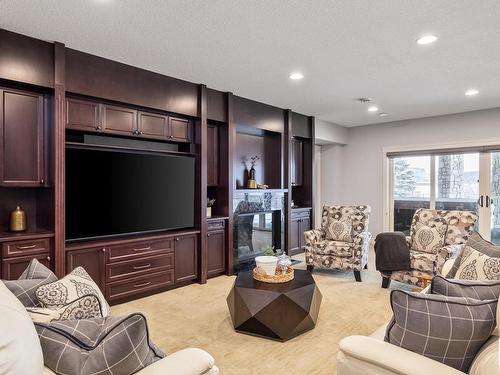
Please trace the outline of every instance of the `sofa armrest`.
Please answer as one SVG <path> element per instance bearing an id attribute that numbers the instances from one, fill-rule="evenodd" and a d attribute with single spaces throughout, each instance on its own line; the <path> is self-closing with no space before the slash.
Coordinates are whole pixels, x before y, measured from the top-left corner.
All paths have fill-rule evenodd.
<path id="1" fill-rule="evenodd" d="M 337 375 L 365 375 L 369 374 L 386 375 L 414 375 L 429 374 L 452 375 L 464 375 L 464 373 L 434 360 L 383 341 L 378 340 L 371 337 L 361 336 L 350 336 L 343 339 L 339 345 L 339 351 L 337 357 Z"/>
<path id="2" fill-rule="evenodd" d="M 213 357 L 203 350 L 196 348 L 187 348 L 173 353 L 145 368 L 137 373 L 139 375 L 163 375 L 167 374 L 184 375 L 215 375 L 219 374 L 219 370 L 215 365 L 215 361 Z"/>

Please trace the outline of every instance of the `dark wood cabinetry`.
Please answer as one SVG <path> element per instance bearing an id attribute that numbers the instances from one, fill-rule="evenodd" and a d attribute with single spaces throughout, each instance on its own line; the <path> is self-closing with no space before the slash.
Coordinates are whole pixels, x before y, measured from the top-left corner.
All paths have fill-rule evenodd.
<path id="1" fill-rule="evenodd" d="M 104 294 L 105 292 L 105 256 L 106 248 L 98 246 L 96 247 L 92 247 L 79 249 L 67 252 L 66 257 L 66 272 L 68 273 L 79 266 L 83 267 L 99 287 Z"/>
<path id="2" fill-rule="evenodd" d="M 169 132 L 170 130 L 169 138 L 174 141 L 179 142 L 191 142 L 192 139 L 191 132 L 192 134 L 191 123 L 189 120 L 178 118 L 169 117 Z"/>
<path id="3" fill-rule="evenodd" d="M 290 144 L 291 152 L 291 163 L 290 178 L 292 186 L 301 186 L 303 179 L 303 141 L 296 139 L 292 139 Z"/>
<path id="4" fill-rule="evenodd" d="M 83 266 L 99 286 L 110 303 L 114 304 L 170 288 L 177 282 L 185 283 L 197 279 L 197 233 L 190 232 L 174 234 L 160 236 L 113 240 L 68 245 L 66 253 L 66 269 L 68 273 L 73 269 L 79 266 Z"/>
<path id="5" fill-rule="evenodd" d="M 294 255 L 303 251 L 305 244 L 304 236 L 304 232 L 311 229 L 311 217 L 310 219 L 311 212 L 311 208 L 302 208 L 298 209 L 291 209 L 291 221 L 290 240 L 290 244 L 289 255 Z"/>
<path id="6" fill-rule="evenodd" d="M 138 134 L 137 125 L 137 111 L 122 107 L 107 105 L 102 105 L 102 127 L 103 131 L 112 134 L 124 135 L 129 136 Z"/>
<path id="7" fill-rule="evenodd" d="M 209 278 L 215 276 L 225 273 L 225 253 L 226 252 L 225 245 L 225 220 L 217 219 L 208 219 L 207 240 L 207 272 Z"/>
<path id="8" fill-rule="evenodd" d="M 214 125 L 209 125 L 207 128 L 207 186 L 217 186 L 219 182 L 218 179 L 219 174 L 218 171 L 219 142 L 218 141 L 218 127 Z"/>
<path id="9" fill-rule="evenodd" d="M 144 135 L 145 137 L 152 138 L 164 139 L 168 138 L 169 131 L 168 130 L 168 117 L 163 115 L 154 114 L 143 112 L 139 112 L 138 117 L 138 127 L 139 135 Z"/>
<path id="10" fill-rule="evenodd" d="M 0 89 L 0 185 L 25 187 L 40 186 L 45 184 L 45 171 L 44 116 L 44 96 L 36 93 L 5 89 Z"/>
<path id="11" fill-rule="evenodd" d="M 183 282 L 197 279 L 198 275 L 197 266 L 198 268 L 197 259 L 197 235 L 191 235 L 189 236 L 179 236 L 175 237 L 175 282 Z"/>
<path id="12" fill-rule="evenodd" d="M 192 141 L 192 121 L 190 120 L 149 112 L 141 111 L 126 107 L 100 103 L 90 100 L 74 98 L 68 98 L 66 101 L 66 128 L 76 130 L 91 132 L 102 132 L 108 134 L 137 137 L 148 139 L 157 139 L 175 142 L 188 143 Z"/>
<path id="13" fill-rule="evenodd" d="M 102 130 L 102 126 L 100 118 L 100 105 L 95 102 L 70 98 L 66 99 L 66 127 L 77 130 L 88 131 L 98 131 Z"/>
<path id="14" fill-rule="evenodd" d="M 41 263 L 49 267 L 51 266 L 51 256 L 52 252 L 51 247 L 51 237 L 41 237 L 26 235 L 24 239 L 14 240 L 8 240 L 0 244 L 2 251 L 1 255 L 2 259 L 2 269 L 1 278 L 4 279 L 11 280 L 18 279 L 21 274 L 25 270 L 32 259 L 35 258 Z"/>

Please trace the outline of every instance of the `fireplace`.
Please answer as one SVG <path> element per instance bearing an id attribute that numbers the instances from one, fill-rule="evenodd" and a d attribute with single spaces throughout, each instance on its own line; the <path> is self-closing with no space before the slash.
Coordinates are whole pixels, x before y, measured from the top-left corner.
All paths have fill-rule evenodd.
<path id="1" fill-rule="evenodd" d="M 253 269 L 255 265 L 255 257 L 263 254 L 265 249 L 272 246 L 276 249 L 281 249 L 284 235 L 284 217 L 283 213 L 284 195 L 281 191 L 276 192 L 258 191 L 252 192 L 238 192 L 234 195 L 233 208 L 233 263 L 235 273 L 241 271 Z"/>

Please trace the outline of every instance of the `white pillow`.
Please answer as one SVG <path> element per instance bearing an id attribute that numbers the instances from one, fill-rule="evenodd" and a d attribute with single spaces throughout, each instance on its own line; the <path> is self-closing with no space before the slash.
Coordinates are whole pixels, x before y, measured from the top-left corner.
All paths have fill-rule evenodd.
<path id="1" fill-rule="evenodd" d="M 36 297 L 43 307 L 54 309 L 59 309 L 72 303 L 84 296 L 93 295 L 98 298 L 103 317 L 107 317 L 110 313 L 110 308 L 99 288 L 85 270 L 81 267 L 77 267 L 69 274 L 55 282 L 43 285 L 36 290 Z"/>
<path id="2" fill-rule="evenodd" d="M 500 258 L 491 257 L 468 246 L 466 246 L 460 257 L 460 263 L 455 274 L 455 279 L 470 280 L 500 280 Z"/>
<path id="3" fill-rule="evenodd" d="M 21 303 L 7 288 L 0 280 L 0 374 L 5 375 L 26 375 L 41 374 L 43 370 L 43 355 L 38 336 L 34 326 L 25 308 Z"/>

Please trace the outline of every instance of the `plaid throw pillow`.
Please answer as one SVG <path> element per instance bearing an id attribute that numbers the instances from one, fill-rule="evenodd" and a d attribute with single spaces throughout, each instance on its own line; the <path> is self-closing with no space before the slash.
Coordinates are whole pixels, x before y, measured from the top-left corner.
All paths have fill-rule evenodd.
<path id="1" fill-rule="evenodd" d="M 483 345 L 491 335 L 496 325 L 496 318 L 497 300 L 489 300 L 483 301 L 467 298 L 417 293 L 394 290 L 391 294 L 391 303 L 393 311 L 393 317 L 386 331 L 385 341 L 422 355 L 455 368 L 463 372 L 467 372 L 473 360 Z"/>
<path id="2" fill-rule="evenodd" d="M 26 307 L 36 307 L 41 306 L 36 297 L 36 290 L 41 286 L 58 280 L 53 272 L 36 259 L 32 259 L 25 271 L 21 275 L 18 280 L 7 280 L 3 281 L 6 286 L 21 302 Z"/>
<path id="3" fill-rule="evenodd" d="M 42 347 L 45 365 L 58 374 L 76 374 L 80 375 L 101 374 L 117 374 L 124 375 L 133 374 L 165 356 L 165 354 L 150 341 L 146 319 L 142 314 L 133 314 L 125 317 L 113 317 L 77 320 L 54 321 L 48 324 L 40 323 L 35 323 Z"/>
<path id="4" fill-rule="evenodd" d="M 466 297 L 481 300 L 498 300 L 500 293 L 500 281 L 472 280 L 447 279 L 441 276 L 435 276 L 431 283 L 430 293 L 432 294 L 443 295 L 449 297 Z"/>
<path id="5" fill-rule="evenodd" d="M 110 308 L 99 288 L 85 270 L 81 267 L 77 267 L 72 272 L 61 279 L 55 282 L 39 287 L 36 292 L 36 297 L 43 307 L 54 309 L 59 309 L 68 305 L 84 296 L 95 295 L 99 300 L 103 318 L 109 315 Z"/>

